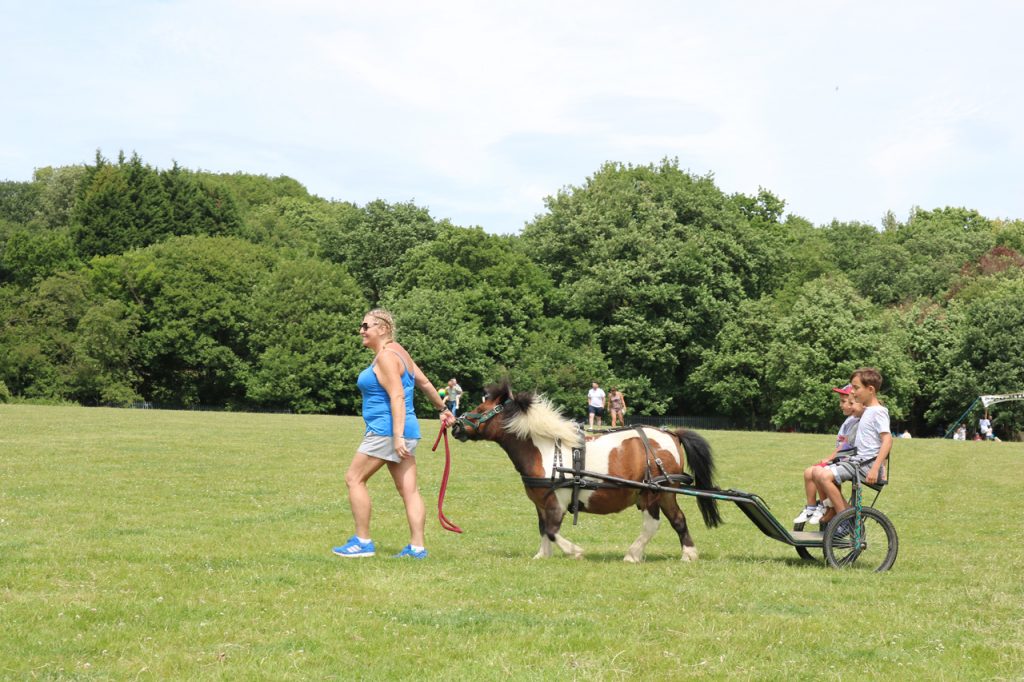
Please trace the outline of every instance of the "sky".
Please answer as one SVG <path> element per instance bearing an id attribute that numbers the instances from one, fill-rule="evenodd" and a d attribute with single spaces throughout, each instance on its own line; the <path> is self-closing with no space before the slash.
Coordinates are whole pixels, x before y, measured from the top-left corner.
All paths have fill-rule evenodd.
<path id="1" fill-rule="evenodd" d="M 540 0 L 447 1 L 251 0 L 0 0 L 0 180 L 30 181 L 35 168 L 90 163 L 99 149 L 108 159 L 135 152 L 151 166 L 293 177 L 318 196 L 362 205 L 370 201 L 413 202 L 438 218 L 496 233 L 517 233 L 545 211 L 545 198 L 583 184 L 607 162 L 647 166 L 669 158 L 696 175 L 711 174 L 723 192 L 755 194 L 763 187 L 785 201 L 787 211 L 821 225 L 837 220 L 880 224 L 887 211 L 904 221 L 913 208 L 968 207 L 990 218 L 1024 219 L 1024 40 L 1024 3 L 1010 0 L 696 2 L 689 0 L 576 1 Z"/>

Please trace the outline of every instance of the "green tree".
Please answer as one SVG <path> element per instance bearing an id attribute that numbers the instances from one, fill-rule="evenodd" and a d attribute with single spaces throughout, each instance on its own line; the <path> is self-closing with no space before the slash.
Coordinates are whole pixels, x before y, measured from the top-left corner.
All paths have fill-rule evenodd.
<path id="1" fill-rule="evenodd" d="M 69 369 L 70 376 L 67 396 L 81 403 L 124 405 L 141 399 L 135 388 L 139 385 L 138 364 L 140 346 L 138 334 L 140 323 L 137 311 L 120 301 L 106 300 L 89 307 L 78 322 L 72 344 L 73 354 Z"/>
<path id="2" fill-rule="evenodd" d="M 355 412 L 360 404 L 354 378 L 363 367 L 364 359 L 358 340 L 357 327 L 367 307 L 353 278 L 343 267 L 313 259 L 281 260 L 253 291 L 252 340 L 254 355 L 252 371 L 247 375 L 247 398 L 257 404 L 274 407 L 285 407 L 297 413 Z"/>
<path id="3" fill-rule="evenodd" d="M 664 409 L 664 405 L 652 404 L 648 385 L 634 381 L 627 383 L 615 377 L 601 349 L 594 329 L 587 321 L 558 318 L 546 318 L 541 321 L 540 329 L 527 333 L 521 361 L 508 368 L 508 375 L 515 390 L 532 390 L 546 395 L 554 404 L 562 407 L 570 417 L 578 417 L 585 414 L 587 409 L 586 392 L 595 379 L 607 388 L 615 383 L 625 395 L 631 410 L 638 410 L 642 413 Z M 491 379 L 496 381 L 503 377 L 496 376 Z"/>
<path id="4" fill-rule="evenodd" d="M 391 282 L 401 277 L 403 272 L 411 267 L 407 252 L 421 243 L 432 241 L 438 235 L 438 224 L 430 217 L 429 212 L 410 203 L 390 204 L 379 200 L 370 203 L 361 211 L 362 215 L 346 212 L 342 215 L 344 232 L 324 241 L 322 257 L 346 266 L 350 272 L 356 273 L 365 298 L 373 305 L 381 301 Z"/>
<path id="5" fill-rule="evenodd" d="M 88 174 L 87 168 L 83 164 L 56 168 L 48 167 L 37 169 L 34 174 L 34 182 L 40 189 L 39 207 L 35 217 L 42 225 L 51 229 L 69 228 L 72 223 L 73 208 Z"/>
<path id="6" fill-rule="evenodd" d="M 342 263 L 345 258 L 337 255 L 343 252 L 347 230 L 346 226 L 357 223 L 362 219 L 362 212 L 352 204 L 332 203 L 324 201 L 285 197 L 256 207 L 249 213 L 238 232 L 238 236 L 258 244 L 265 244 L 286 253 L 301 256 L 315 256 Z"/>
<path id="7" fill-rule="evenodd" d="M 872 365 L 880 370 L 884 378 L 883 397 L 893 419 L 900 420 L 905 418 L 916 379 L 911 363 L 906 358 L 901 341 L 894 332 L 898 325 L 858 295 L 844 276 L 820 278 L 806 284 L 791 311 L 778 320 L 767 353 L 766 382 L 771 388 L 772 422 L 778 427 L 792 427 L 802 430 L 829 430 L 840 420 L 834 402 L 823 398 L 829 394 L 829 387 L 844 384 L 855 368 Z"/>
<path id="8" fill-rule="evenodd" d="M 228 191 L 214 184 L 208 184 L 199 176 L 182 168 L 175 162 L 172 168 L 159 174 L 169 205 L 169 219 L 168 233 L 176 235 L 199 234 L 215 236 L 233 234 L 239 229 L 240 218 L 235 204 Z"/>
<path id="9" fill-rule="evenodd" d="M 10 231 L 5 238 L 0 237 L 0 282 L 8 281 L 20 286 L 29 286 L 59 272 L 78 268 L 82 265 L 76 253 L 74 242 L 67 229 L 34 229 L 21 227 Z"/>
<path id="10" fill-rule="evenodd" d="M 26 224 L 35 216 L 39 209 L 40 199 L 39 187 L 35 183 L 6 181 L 0 181 L 0 220 L 21 224 Z"/>
<path id="11" fill-rule="evenodd" d="M 219 174 L 200 172 L 195 175 L 206 185 L 226 194 L 231 203 L 235 205 L 242 216 L 247 215 L 257 207 L 274 203 L 280 199 L 290 198 L 313 202 L 323 201 L 311 196 L 303 185 L 288 176 L 271 177 L 244 173 Z"/>
<path id="12" fill-rule="evenodd" d="M 176 237 L 145 249 L 93 260 L 90 273 L 99 294 L 137 308 L 140 317 L 142 382 L 138 392 L 153 401 L 185 405 L 226 405 L 244 403 L 247 374 L 251 366 L 251 292 L 272 268 L 277 258 L 272 251 L 232 237 Z"/>
<path id="13" fill-rule="evenodd" d="M 548 272 L 555 285 L 564 291 L 563 306 L 554 312 L 566 316 L 582 316 L 595 324 L 603 352 L 621 377 L 649 377 L 657 401 L 670 401 L 677 408 L 683 399 L 679 389 L 700 361 L 703 349 L 710 347 L 730 311 L 743 300 L 774 288 L 780 281 L 775 273 L 786 241 L 785 228 L 774 222 L 781 210 L 778 201 L 765 192 L 759 199 L 723 195 L 710 176 L 696 177 L 679 169 L 677 162 L 666 161 L 659 165 L 638 167 L 607 164 L 582 187 L 566 189 L 547 201 L 548 213 L 524 228 L 523 239 L 530 256 Z"/>
<path id="14" fill-rule="evenodd" d="M 88 168 L 81 195 L 72 214 L 74 236 L 80 253 L 84 256 L 115 254 L 156 243 L 171 233 L 170 207 L 164 187 L 156 170 L 143 163 L 136 153 L 127 162 L 122 154 L 115 166 L 97 154 L 96 165 Z"/>
<path id="15" fill-rule="evenodd" d="M 511 365 L 519 360 L 527 334 L 545 314 L 545 303 L 551 292 L 551 283 L 543 271 L 529 259 L 517 238 L 486 234 L 481 228 L 459 228 L 446 225 L 440 227 L 437 238 L 409 249 L 407 262 L 417 264 L 412 268 L 404 268 L 386 288 L 386 300 L 394 301 L 415 288 L 435 291 L 441 296 L 455 296 L 461 299 L 477 333 L 485 337 L 491 362 L 503 365 Z"/>
<path id="16" fill-rule="evenodd" d="M 1017 392 L 1024 387 L 1024 317 L 1024 308 L 1019 304 L 1024 298 L 1024 275 L 1012 279 L 992 278 L 990 288 L 985 294 L 961 302 L 956 300 L 950 304 L 949 314 L 952 330 L 952 341 L 940 356 L 939 365 L 945 370 L 935 390 L 935 401 L 925 415 L 931 423 L 948 426 L 978 395 Z M 1002 436 L 1010 436 L 1024 429 L 1024 410 L 1020 403 L 999 404 L 997 425 Z"/>
<path id="17" fill-rule="evenodd" d="M 768 424 L 776 406 L 770 400 L 774 392 L 767 379 L 770 348 L 777 323 L 775 305 L 770 298 L 743 301 L 737 308 L 736 313 L 723 326 L 713 345 L 702 353 L 702 362 L 691 376 L 688 385 L 689 389 L 709 396 L 708 404 L 721 414 L 735 418 L 753 428 Z"/>
<path id="18" fill-rule="evenodd" d="M 75 331 L 82 316 L 90 305 L 90 289 L 88 281 L 81 273 L 63 273 L 43 280 L 29 289 L 0 288 L 0 313 L 4 314 L 0 322 L 0 377 L 14 394 L 24 397 L 57 400 L 67 398 L 69 391 L 70 371 L 74 358 Z"/>

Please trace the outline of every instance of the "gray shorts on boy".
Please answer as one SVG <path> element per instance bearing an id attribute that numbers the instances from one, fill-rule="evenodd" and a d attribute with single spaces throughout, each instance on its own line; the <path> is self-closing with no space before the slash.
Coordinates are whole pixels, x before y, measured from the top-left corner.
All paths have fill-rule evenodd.
<path id="1" fill-rule="evenodd" d="M 862 481 L 866 479 L 871 467 L 872 461 L 858 464 L 850 460 L 843 460 L 835 464 L 828 465 L 828 468 L 832 474 L 837 485 L 841 485 L 844 482 L 853 481 L 855 477 L 855 472 L 860 468 L 860 477 Z"/>

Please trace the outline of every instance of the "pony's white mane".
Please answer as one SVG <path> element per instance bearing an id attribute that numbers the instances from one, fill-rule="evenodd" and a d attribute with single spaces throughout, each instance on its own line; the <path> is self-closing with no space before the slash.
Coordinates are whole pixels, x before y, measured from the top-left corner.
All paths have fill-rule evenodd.
<path id="1" fill-rule="evenodd" d="M 562 442 L 569 445 L 582 443 L 582 436 L 576 425 L 562 416 L 561 411 L 557 408 L 543 395 L 534 395 L 532 404 L 527 410 L 519 411 L 505 422 L 505 430 L 515 436 L 526 439 L 543 438 Z"/>

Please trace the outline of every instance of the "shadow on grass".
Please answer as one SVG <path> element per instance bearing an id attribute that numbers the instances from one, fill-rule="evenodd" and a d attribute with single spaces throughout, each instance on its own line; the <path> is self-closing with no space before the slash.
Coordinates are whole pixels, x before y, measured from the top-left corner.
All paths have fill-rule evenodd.
<path id="1" fill-rule="evenodd" d="M 726 561 L 738 564 L 748 565 L 769 564 L 786 565 L 798 567 L 806 567 L 812 569 L 823 569 L 827 568 L 824 558 L 821 556 L 816 556 L 812 553 L 813 560 L 806 560 L 796 555 L 794 550 L 794 555 L 786 557 L 778 557 L 725 554 L 721 554 L 716 557 L 715 561 Z"/>

